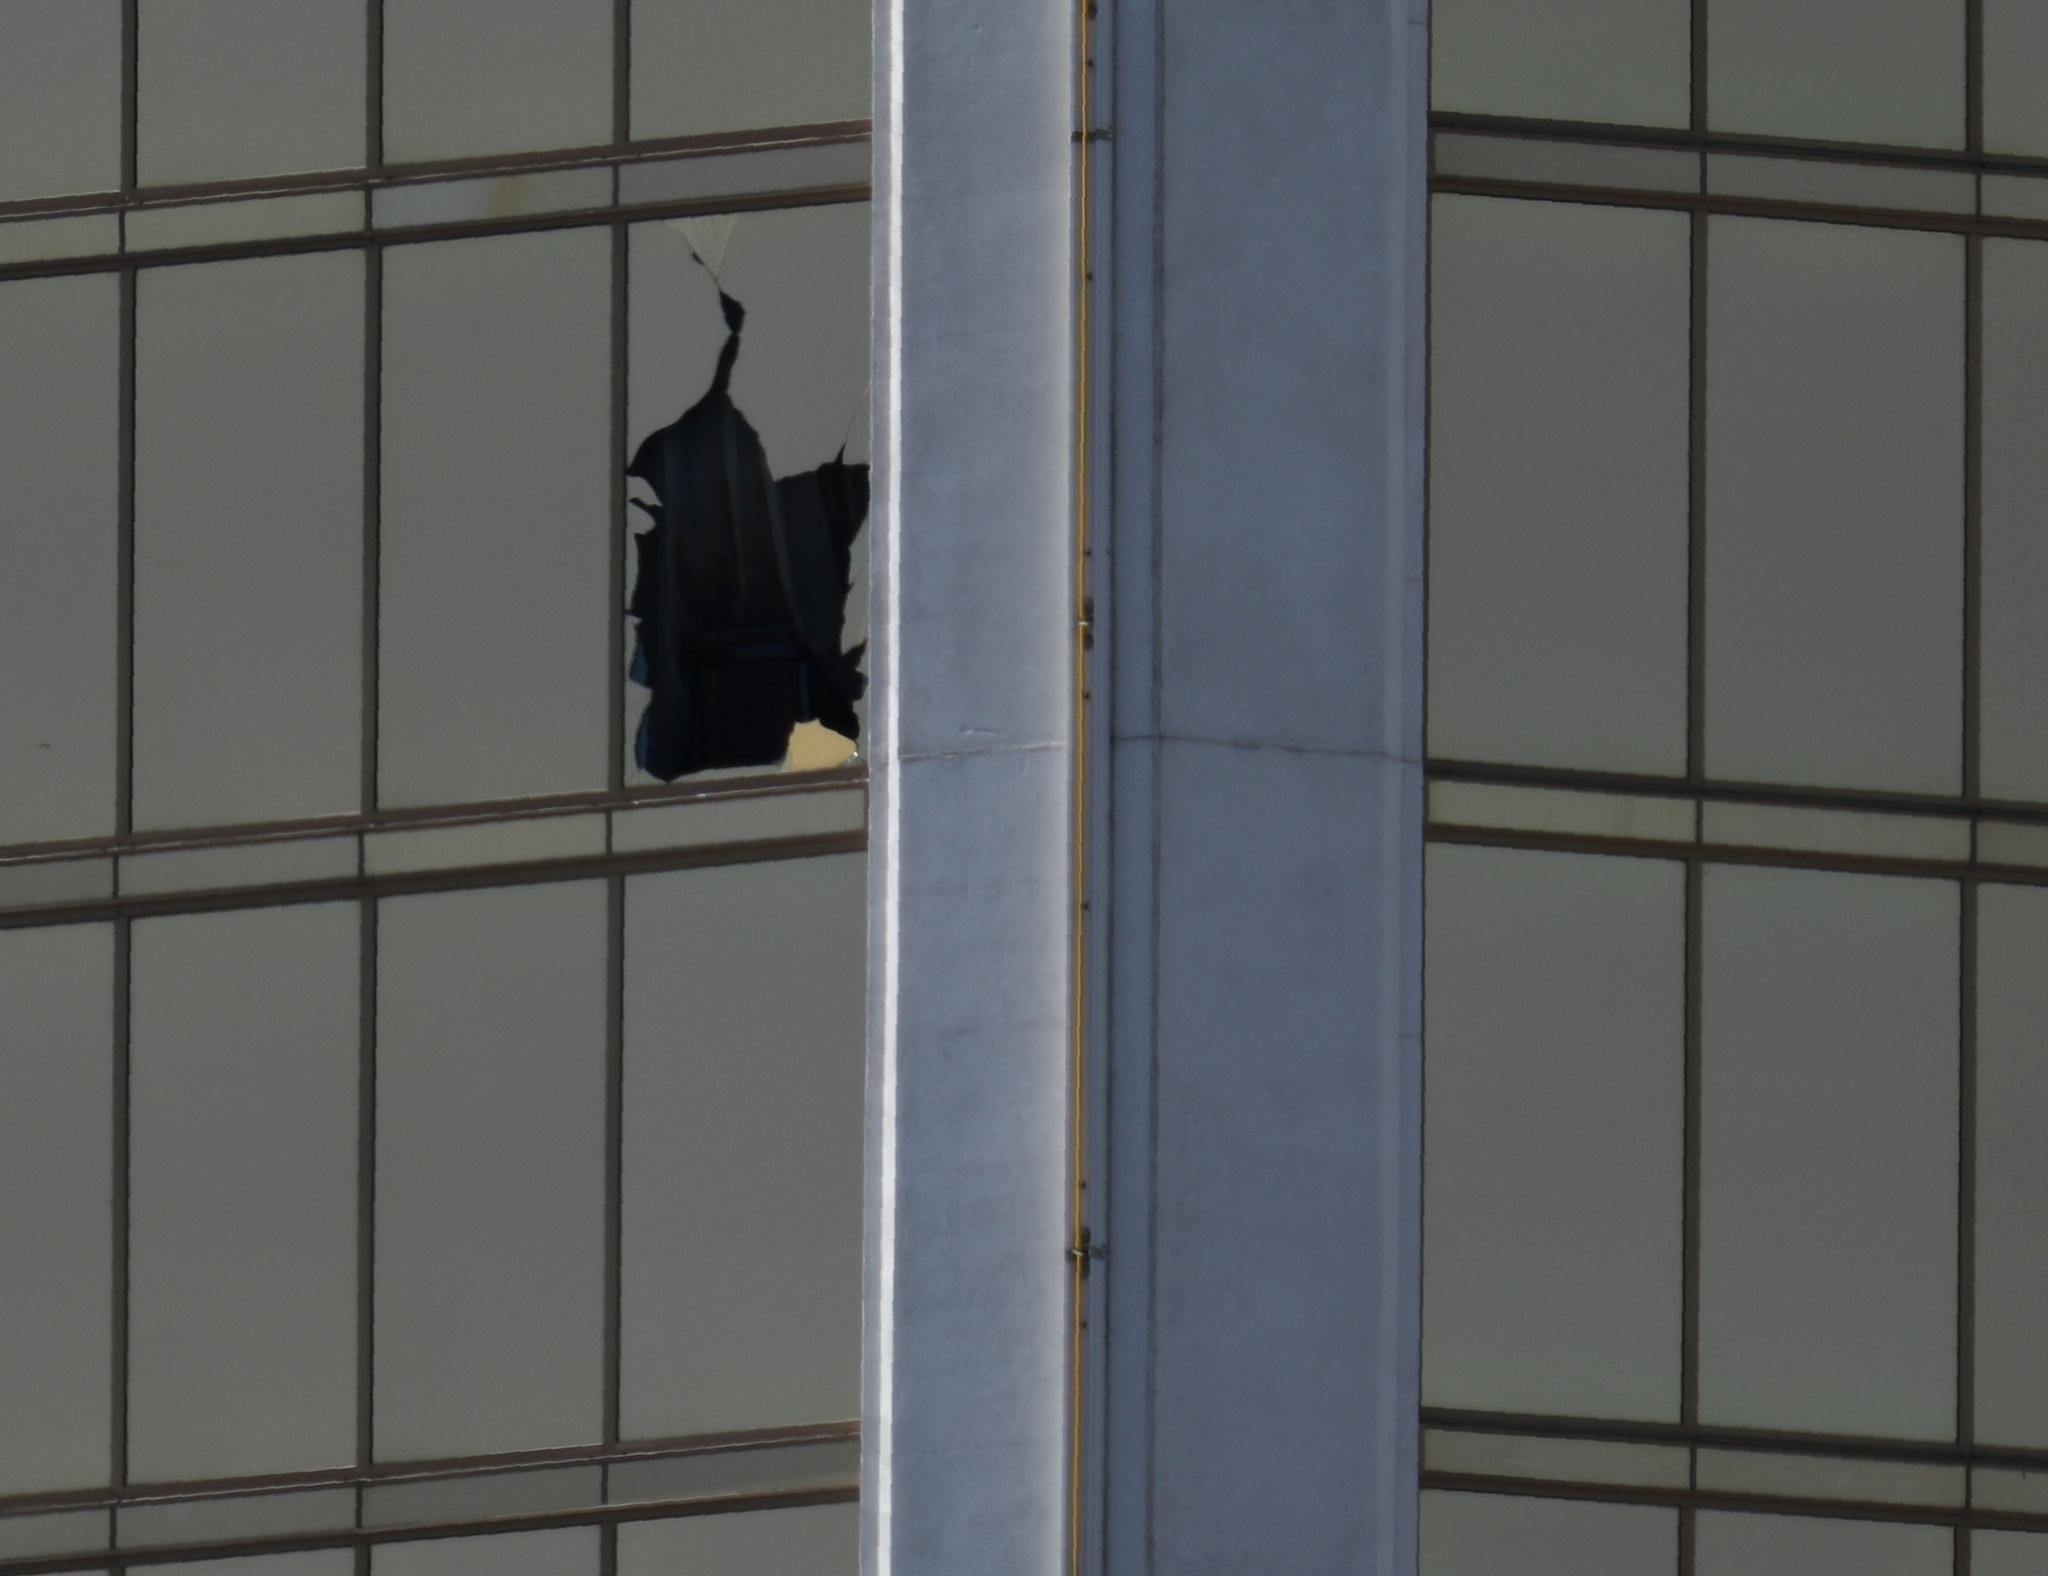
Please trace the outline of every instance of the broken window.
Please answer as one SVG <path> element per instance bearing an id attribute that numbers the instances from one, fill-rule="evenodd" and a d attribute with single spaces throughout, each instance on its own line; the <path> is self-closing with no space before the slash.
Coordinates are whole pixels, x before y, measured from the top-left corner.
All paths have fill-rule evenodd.
<path id="1" fill-rule="evenodd" d="M 795 727 L 812 722 L 857 743 L 864 643 L 844 644 L 855 542 L 868 512 L 868 467 L 847 460 L 845 444 L 823 464 L 777 478 L 760 435 L 732 398 L 731 386 L 746 323 L 746 308 L 721 286 L 717 297 L 727 331 L 708 388 L 680 417 L 642 440 L 626 471 L 653 491 L 655 501 L 631 500 L 650 522 L 635 538 L 635 576 L 628 611 L 636 626 L 630 677 L 649 692 L 634 734 L 634 759 L 641 770 L 662 781 L 714 769 L 772 766 L 785 759 Z M 692 246 L 690 257 L 716 279 L 715 271 Z"/>

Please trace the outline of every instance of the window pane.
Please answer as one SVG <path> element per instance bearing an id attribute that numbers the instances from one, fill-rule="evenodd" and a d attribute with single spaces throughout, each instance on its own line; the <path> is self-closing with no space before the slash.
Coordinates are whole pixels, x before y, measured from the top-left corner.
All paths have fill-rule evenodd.
<path id="1" fill-rule="evenodd" d="M 759 434 L 772 476 L 786 479 L 831 461 L 843 448 L 850 464 L 868 459 L 869 299 L 870 206 L 861 203 L 636 225 L 630 242 L 628 452 L 702 398 L 709 389 L 727 331 L 719 309 L 717 287 L 692 257 L 693 249 L 719 270 L 720 285 L 747 309 L 730 391 L 735 405 Z M 839 765 L 850 757 L 854 744 L 818 722 L 797 724 L 784 765 L 790 769 Z M 852 542 L 852 583 L 840 645 L 848 650 L 867 639 L 868 528 L 865 524 Z M 634 741 L 649 702 L 650 690 L 629 680 L 624 694 L 627 783 L 653 782 L 635 763 Z M 638 536 L 650 522 L 637 508 L 622 528 Z M 652 503 L 657 494 L 636 478 L 629 494 Z M 863 701 L 852 708 L 863 731 L 868 709 Z"/>
<path id="2" fill-rule="evenodd" d="M 1685 770 L 1690 227 L 1683 215 L 1442 195 L 1433 205 L 1430 753 L 1442 757 L 1667 773 Z"/>
<path id="3" fill-rule="evenodd" d="M 384 23 L 384 152 L 392 162 L 431 161 L 568 146 L 596 145 L 611 141 L 613 61 L 612 5 L 591 0 L 386 0 Z"/>
<path id="4" fill-rule="evenodd" d="M 1657 861 L 1440 846 L 1428 853 L 1427 1078 L 1424 1402 L 1497 1411 L 1677 1420 L 1679 1399 L 1684 1000 L 1682 866 Z"/>
<path id="5" fill-rule="evenodd" d="M 1713 0 L 1707 8 L 1709 32 L 1709 121 L 1715 130 L 1829 140 L 1959 149 L 1965 142 L 1966 37 L 1964 0 L 1859 0 L 1854 6 L 1789 4 L 1782 0 Z"/>
<path id="6" fill-rule="evenodd" d="M 1710 221 L 1707 461 L 1707 768 L 1718 778 L 1953 793 L 1960 787 L 1962 600 L 1963 243 L 1961 237 L 1719 216 Z"/>
<path id="7" fill-rule="evenodd" d="M 0 201 L 114 190 L 121 184 L 122 0 L 9 0 L 0 7 L 0 151 Z"/>
<path id="8" fill-rule="evenodd" d="M 139 275 L 137 301 L 135 784 L 137 826 L 166 827 L 301 817 L 354 810 L 360 802 L 362 600 L 363 262 L 359 254 L 339 252 L 147 270 Z"/>
<path id="9" fill-rule="evenodd" d="M 2040 442 L 2040 414 L 2048 393 L 2048 245 L 1988 238 L 1983 250 L 1981 612 L 1980 768 L 1984 793 L 1995 798 L 2048 799 L 2048 735 L 2041 726 L 2041 697 L 2048 685 L 2048 632 L 2040 613 L 2048 592 L 2048 535 L 2039 526 L 2048 502 L 2048 447 Z"/>
<path id="10" fill-rule="evenodd" d="M 352 1461 L 355 1444 L 356 1382 L 359 909 L 353 904 L 329 904 L 138 920 L 132 934 L 130 1242 L 130 1472 L 143 1482 L 331 1468 Z"/>
<path id="11" fill-rule="evenodd" d="M 0 479 L 0 783 L 0 844 L 89 837 L 111 832 L 115 820 L 119 429 L 118 284 L 111 275 L 11 281 L 0 285 Z"/>
<path id="12" fill-rule="evenodd" d="M 2041 1576 L 2048 1568 L 2048 1536 L 2014 1532 L 1979 1531 L 1972 1534 L 1970 1576 Z"/>
<path id="13" fill-rule="evenodd" d="M 361 0 L 181 0 L 138 6 L 138 167 L 145 185 L 216 181 L 268 174 L 358 167 L 364 162 L 367 109 L 366 69 L 367 15 Z"/>
<path id="14" fill-rule="evenodd" d="M 653 138 L 868 118 L 870 111 L 871 6 L 867 0 L 634 0 L 632 15 L 632 133 L 635 138 Z"/>
<path id="15" fill-rule="evenodd" d="M 108 1483 L 111 1352 L 113 960 L 110 926 L 0 931 L 0 1000 L 6 1007 L 4 1048 L 0 1048 L 0 1238 L 0 1263 L 7 1267 L 0 1308 L 0 1496 L 86 1488 Z"/>
<path id="16" fill-rule="evenodd" d="M 1954 1535 L 1947 1527 L 1888 1524 L 1841 1520 L 1707 1511 L 1697 1517 L 1697 1576 L 1812 1576 L 1819 1572 L 1856 1572 L 1860 1576 L 1951 1576 Z"/>
<path id="17" fill-rule="evenodd" d="M 377 1545 L 371 1550 L 371 1576 L 599 1576 L 599 1534 L 596 1528 L 573 1527 L 536 1532 Z"/>
<path id="18" fill-rule="evenodd" d="M 382 601 L 379 723 L 381 796 L 388 805 L 463 802 L 604 787 L 607 637 L 612 618 L 606 524 L 610 511 L 609 236 L 593 228 L 392 248 L 384 262 Z"/>
<path id="19" fill-rule="evenodd" d="M 375 1444 L 380 1460 L 479 1454 L 595 1442 L 601 1433 L 604 1228 L 606 908 L 603 883 L 579 882 L 393 899 L 380 903 L 378 949 Z"/>
<path id="20" fill-rule="evenodd" d="M 1982 1441 L 2011 1446 L 2048 1446 L 2048 1367 L 2041 1359 L 2042 1308 L 2048 1305 L 2048 1263 L 2041 1250 L 2048 1237 L 2048 1169 L 2042 1165 L 2042 1132 L 2048 1128 L 2048 1059 L 2042 1042 L 2048 1035 L 2048 890 L 1987 885 L 1979 889 L 1977 1035 L 1976 1347 L 1976 1434 Z"/>
<path id="21" fill-rule="evenodd" d="M 2040 155 L 2048 152 L 2048 103 L 2039 88 L 2048 71 L 2048 11 L 2035 0 L 1983 0 L 1984 142 L 1989 152 Z"/>
<path id="22" fill-rule="evenodd" d="M 1690 8 L 1688 0 L 1481 0 L 1436 0 L 1431 15 L 1432 106 L 1437 110 L 1567 120 L 1681 127 L 1690 122 Z"/>
<path id="23" fill-rule="evenodd" d="M 857 1576 L 859 1511 L 855 1504 L 830 1505 L 682 1518 L 668 1521 L 626 1523 L 619 1530 L 619 1576 L 802 1576 Z"/>
<path id="24" fill-rule="evenodd" d="M 1420 1576 L 1635 1576 L 1674 1576 L 1678 1563 L 1677 1512 L 1659 1507 L 1608 1505 L 1443 1491 L 1426 1491 L 1421 1495 Z"/>
<path id="25" fill-rule="evenodd" d="M 852 855 L 642 876 L 627 884 L 622 1431 L 628 1438 L 736 1430 L 857 1417 L 859 1409 L 865 860 Z"/>
<path id="26" fill-rule="evenodd" d="M 1700 1338 L 1701 1414 L 1706 1423 L 1895 1437 L 1950 1438 L 1955 1420 L 1958 1085 L 1958 894 L 1953 883 L 1759 868 L 1710 867 L 1705 874 L 1703 925 Z"/>

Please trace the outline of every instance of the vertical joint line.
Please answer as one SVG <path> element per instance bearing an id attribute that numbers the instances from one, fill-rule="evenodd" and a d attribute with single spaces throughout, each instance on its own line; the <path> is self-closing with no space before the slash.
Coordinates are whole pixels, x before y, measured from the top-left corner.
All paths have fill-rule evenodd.
<path id="1" fill-rule="evenodd" d="M 1965 237 L 1965 312 L 1963 606 L 1963 672 L 1962 785 L 1965 798 L 1975 803 L 1981 796 L 1982 511 L 1983 450 L 1983 236 L 1974 234 Z"/>
<path id="2" fill-rule="evenodd" d="M 116 752 L 116 833 L 123 839 L 133 832 L 134 737 L 135 549 L 137 354 L 137 305 L 138 275 L 134 266 L 124 266 L 119 274 L 118 418 Z"/>
<path id="3" fill-rule="evenodd" d="M 1966 86 L 1966 147 L 1973 158 L 1981 158 L 1985 145 L 1984 90 L 1984 25 L 1983 0 L 1966 0 L 1965 14 Z"/>
<path id="4" fill-rule="evenodd" d="M 1699 1377 L 1702 1058 L 1701 1054 L 1702 936 L 1704 865 L 1696 858 L 1684 865 L 1684 957 L 1682 1217 L 1680 1415 L 1683 1426 L 1696 1429 L 1699 1421 Z"/>
<path id="5" fill-rule="evenodd" d="M 1697 212 L 1690 217 L 1691 239 L 1689 284 L 1688 463 L 1687 735 L 1686 754 L 1688 781 L 1696 787 L 1705 780 L 1706 694 L 1707 363 L 1708 215 Z"/>
<path id="6" fill-rule="evenodd" d="M 375 175 L 382 171 L 384 163 L 383 131 L 385 0 L 366 0 L 366 94 L 365 161 L 367 173 Z"/>
<path id="7" fill-rule="evenodd" d="M 1703 141 L 1708 128 L 1708 0 L 1691 0 L 1690 17 L 1689 83 L 1690 87 L 1690 128 L 1696 140 Z"/>
<path id="8" fill-rule="evenodd" d="M 367 895 L 360 902 L 359 951 L 359 1028 L 357 1194 L 357 1416 L 356 1449 L 358 1470 L 367 1472 L 374 1461 L 375 1250 L 377 1094 L 378 899 Z"/>
<path id="9" fill-rule="evenodd" d="M 615 147 L 624 147 L 631 139 L 631 89 L 632 7 L 631 0 L 613 0 L 613 107 L 612 140 Z"/>
<path id="10" fill-rule="evenodd" d="M 1958 1178 L 1957 1297 L 1957 1443 L 1967 1452 L 1974 1446 L 1975 1350 L 1974 1345 L 1976 1190 L 1978 882 L 1967 876 L 1960 884 L 1959 941 Z"/>
<path id="11" fill-rule="evenodd" d="M 121 189 L 124 196 L 132 195 L 139 185 L 139 0 L 123 0 L 122 19 L 122 67 Z"/>
<path id="12" fill-rule="evenodd" d="M 360 802 L 363 816 L 374 819 L 378 808 L 380 767 L 379 732 L 381 577 L 381 411 L 383 283 L 383 247 L 373 243 L 366 247 L 364 260 L 365 286 L 363 461 L 363 575 L 361 616 L 362 726 Z"/>
<path id="13" fill-rule="evenodd" d="M 131 1132 L 130 1117 L 132 922 L 122 915 L 113 920 L 114 969 L 112 1099 L 111 1363 L 110 1486 L 118 1498 L 128 1485 L 128 1363 Z"/>
<path id="14" fill-rule="evenodd" d="M 607 1010 L 605 1122 L 605 1239 L 604 1244 L 605 1304 L 603 1338 L 603 1437 L 607 1452 L 615 1451 L 619 1445 L 622 1395 L 621 1376 L 623 1176 L 623 1073 L 625 902 L 625 877 L 615 873 L 607 881 Z"/>
<path id="15" fill-rule="evenodd" d="M 622 218 L 611 225 L 610 369 L 609 563 L 605 628 L 608 632 L 608 784 L 614 795 L 623 791 L 625 780 L 626 636 L 628 503 L 625 471 L 627 435 L 629 287 L 629 227 Z M 614 200 L 618 174 L 613 168 Z"/>

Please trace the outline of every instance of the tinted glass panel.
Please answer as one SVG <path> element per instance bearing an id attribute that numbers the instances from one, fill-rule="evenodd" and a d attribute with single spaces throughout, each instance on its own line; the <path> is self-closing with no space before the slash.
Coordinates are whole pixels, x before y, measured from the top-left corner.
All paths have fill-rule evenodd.
<path id="1" fill-rule="evenodd" d="M 386 0 L 384 11 L 384 133 L 386 158 L 396 162 L 431 161 L 609 142 L 612 133 L 613 6 L 588 0 Z"/>
<path id="2" fill-rule="evenodd" d="M 170 917 L 136 922 L 133 932 L 131 1045 L 129 1462 L 134 1480 L 159 1481 L 331 1468 L 353 1460 L 356 1427 L 357 1095 L 359 1076 L 359 909 L 351 903 Z"/>
<path id="3" fill-rule="evenodd" d="M 858 1416 L 865 860 L 852 855 L 644 876 L 627 884 L 622 1430 L 629 1438 L 764 1427 Z"/>
<path id="4" fill-rule="evenodd" d="M 138 157 L 140 178 L 144 184 L 175 184 L 360 166 L 365 161 L 367 12 L 354 0 L 157 0 L 138 6 Z"/>
<path id="5" fill-rule="evenodd" d="M 0 201 L 111 190 L 121 184 L 122 0 L 9 0 L 0 7 Z"/>
<path id="6" fill-rule="evenodd" d="M 1690 225 L 1683 215 L 1442 195 L 1433 204 L 1429 749 L 1441 757 L 1677 774 L 1685 769 Z"/>
<path id="7" fill-rule="evenodd" d="M 387 804 L 462 802 L 603 787 L 605 781 L 608 632 L 612 624 L 606 523 L 610 513 L 609 236 L 601 230 L 566 231 L 393 248 L 384 262 L 380 743 L 381 794 Z"/>
<path id="8" fill-rule="evenodd" d="M 632 134 L 638 139 L 867 118 L 870 112 L 871 5 L 865 0 L 634 0 L 632 15 Z"/>
<path id="9" fill-rule="evenodd" d="M 1963 249 L 1961 237 L 1719 216 L 1708 222 L 1707 605 L 1707 770 L 1716 778 L 1953 793 L 1961 786 Z"/>
<path id="10" fill-rule="evenodd" d="M 112 1316 L 112 1222 L 113 950 L 110 926 L 0 931 L 0 1001 L 6 1004 L 6 1029 L 0 1045 L 0 1252 L 6 1272 L 0 1310 L 0 1495 L 89 1488 L 108 1481 Z"/>
<path id="11" fill-rule="evenodd" d="M 159 827 L 289 818 L 350 811 L 360 805 L 363 476 L 363 259 L 337 252 L 143 271 L 137 285 L 135 792 L 137 825 Z"/>
<path id="12" fill-rule="evenodd" d="M 117 281 L 103 275 L 0 282 L 0 409 L 0 521 L 0 780 L 0 844 L 94 836 L 112 831 L 116 812 L 119 367 Z"/>
<path id="13" fill-rule="evenodd" d="M 379 910 L 377 1059 L 376 1450 L 382 1460 L 476 1454 L 594 1442 L 602 1431 L 606 913 L 602 884 L 583 882 L 386 900 Z"/>

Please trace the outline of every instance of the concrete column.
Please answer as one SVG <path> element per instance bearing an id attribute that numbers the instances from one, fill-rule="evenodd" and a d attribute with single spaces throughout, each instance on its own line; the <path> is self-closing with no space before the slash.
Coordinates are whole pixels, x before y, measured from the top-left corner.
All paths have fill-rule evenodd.
<path id="1" fill-rule="evenodd" d="M 1096 839 L 1106 850 L 1106 1026 L 1103 1272 L 1096 1277 L 1105 1390 L 1096 1542 L 1111 1576 L 1220 1576 L 1253 1571 L 1398 1575 L 1414 1571 L 1419 1284 L 1423 363 L 1426 154 L 1426 0 L 1107 0 L 1102 121 L 1110 135 L 1105 562 L 1097 568 L 1109 609 L 1109 733 Z"/>
<path id="2" fill-rule="evenodd" d="M 879 0 L 877 49 L 874 601 L 867 1303 L 864 1386 L 863 1569 L 867 1576 L 1051 1576 L 1063 1561 L 1067 1379 L 1067 1067 L 1071 724 L 1072 144 L 1073 8 L 1062 0 Z"/>
<path id="3" fill-rule="evenodd" d="M 1114 1576 L 1413 1571 L 1418 1298 L 1425 0 L 1101 0 L 1092 494 L 1097 516 L 1094 784 L 1092 1229 L 1107 1253 L 1091 1282 L 1085 1562 Z M 1065 1564 L 1069 717 L 1075 9 L 1060 0 L 882 0 L 878 25 L 875 704 L 864 1569 L 872 1576 L 1057 1573 Z"/>

